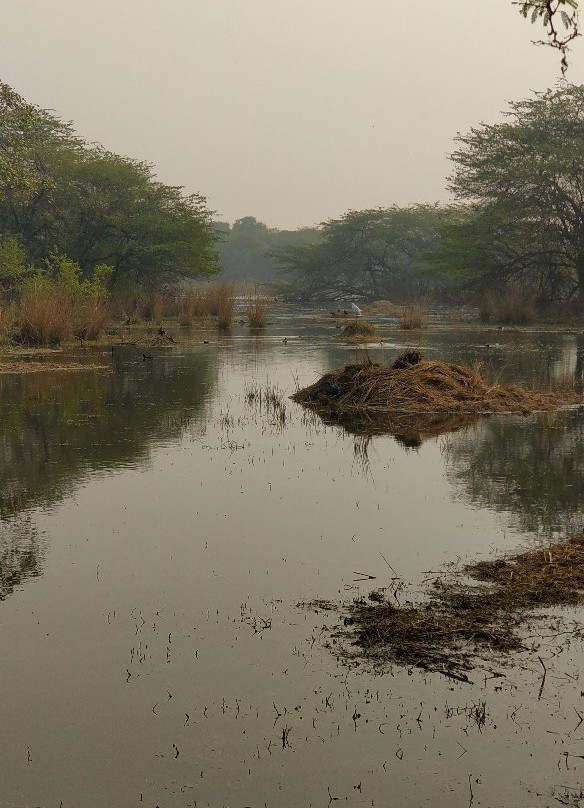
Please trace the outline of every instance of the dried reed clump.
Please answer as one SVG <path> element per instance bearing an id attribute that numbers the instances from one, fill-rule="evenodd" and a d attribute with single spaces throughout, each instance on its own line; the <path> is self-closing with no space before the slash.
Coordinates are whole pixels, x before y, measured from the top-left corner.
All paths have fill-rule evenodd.
<path id="1" fill-rule="evenodd" d="M 245 314 L 247 315 L 250 328 L 255 329 L 261 329 L 267 326 L 269 309 L 268 299 L 259 293 L 257 287 L 252 291 L 248 291 L 245 296 Z"/>
<path id="2" fill-rule="evenodd" d="M 381 338 L 381 334 L 375 326 L 364 320 L 357 320 L 350 323 L 344 328 L 342 333 L 339 337 L 340 340 L 350 344 L 358 344 L 370 342 L 379 342 Z"/>
<path id="3" fill-rule="evenodd" d="M 135 309 L 132 316 L 133 320 L 138 321 L 142 320 L 148 322 L 153 322 L 160 326 L 169 306 L 169 301 L 166 295 L 160 292 L 156 292 L 152 291 L 141 295 L 136 302 Z"/>
<path id="4" fill-rule="evenodd" d="M 100 336 L 110 319 L 110 312 L 108 307 L 104 302 L 97 299 L 89 299 L 75 307 L 74 322 L 72 333 L 75 337 L 81 340 L 96 340 Z"/>
<path id="5" fill-rule="evenodd" d="M 504 295 L 496 294 L 492 292 L 486 292 L 478 301 L 479 319 L 482 323 L 493 322 L 510 325 L 525 325 L 531 323 L 535 318 L 535 308 L 533 302 L 522 290 L 513 287 L 505 290 Z"/>
<path id="6" fill-rule="evenodd" d="M 207 287 L 205 294 L 205 304 L 208 313 L 217 317 L 218 326 L 220 330 L 229 330 L 231 325 L 235 309 L 235 284 L 231 282 L 220 282 L 222 283 L 212 284 Z"/>
<path id="7" fill-rule="evenodd" d="M 490 384 L 481 377 L 477 368 L 465 367 L 438 361 L 419 361 L 402 369 L 370 362 L 346 365 L 325 375 L 315 383 L 295 393 L 293 399 L 320 412 L 351 413 L 362 411 L 385 413 L 405 412 L 442 413 L 533 412 L 553 410 L 564 404 L 582 400 L 580 396 L 568 392 L 560 396 L 552 392 L 529 391 L 512 385 Z"/>
<path id="8" fill-rule="evenodd" d="M 454 583 L 434 582 L 435 595 L 425 604 L 403 606 L 391 604 L 376 592 L 369 597 L 373 604 L 362 599 L 350 605 L 345 623 L 351 626 L 351 637 L 364 655 L 378 661 L 402 663 L 440 672 L 458 679 L 467 680 L 465 671 L 471 670 L 484 650 L 508 652 L 524 648 L 517 630 L 525 620 L 535 617 L 534 608 L 580 603 L 584 598 L 584 534 L 544 548 L 533 550 L 502 559 L 475 563 L 464 568 L 466 575 L 493 586 L 470 586 L 457 579 Z"/>
<path id="9" fill-rule="evenodd" d="M 417 305 L 409 305 L 402 308 L 399 324 L 399 327 L 403 330 L 417 330 L 424 329 L 426 326 L 427 311 L 423 306 Z"/>
<path id="10" fill-rule="evenodd" d="M 34 346 L 49 345 L 56 345 L 72 336 L 74 308 L 72 299 L 57 289 L 41 289 L 31 288 L 23 294 L 18 307 L 18 314 L 12 338 L 16 342 Z"/>

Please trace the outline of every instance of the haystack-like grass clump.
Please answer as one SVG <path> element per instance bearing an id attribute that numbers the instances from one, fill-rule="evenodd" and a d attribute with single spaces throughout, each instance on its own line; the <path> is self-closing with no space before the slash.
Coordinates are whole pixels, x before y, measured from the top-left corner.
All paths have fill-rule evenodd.
<path id="1" fill-rule="evenodd" d="M 340 336 L 342 341 L 352 344 L 357 344 L 373 342 L 380 342 L 381 335 L 377 328 L 368 322 L 363 320 L 355 320 L 347 325 Z"/>
<path id="2" fill-rule="evenodd" d="M 582 399 L 569 391 L 563 395 L 552 392 L 534 392 L 513 385 L 491 384 L 482 378 L 477 368 L 465 367 L 439 361 L 424 361 L 417 352 L 406 352 L 391 366 L 376 363 L 350 364 L 326 374 L 314 384 L 300 390 L 291 397 L 298 402 L 324 413 L 337 412 L 347 413 L 363 411 L 391 413 L 395 412 L 454 413 L 520 412 L 551 411 L 561 406 Z M 401 361 L 413 353 L 417 355 L 414 363 Z"/>

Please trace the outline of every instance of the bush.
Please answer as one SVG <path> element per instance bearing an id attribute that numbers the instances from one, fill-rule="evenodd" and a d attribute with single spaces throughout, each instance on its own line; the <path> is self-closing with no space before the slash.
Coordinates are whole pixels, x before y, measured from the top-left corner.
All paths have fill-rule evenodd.
<path id="1" fill-rule="evenodd" d="M 37 271 L 34 276 L 23 283 L 20 289 L 20 297 L 11 336 L 15 341 L 30 345 L 57 345 L 74 335 L 81 339 L 97 339 L 108 319 L 107 303 L 109 296 L 106 283 L 113 269 L 105 265 L 97 265 L 91 279 L 82 279 L 80 266 L 66 256 L 52 253 L 45 263 L 45 272 Z"/>

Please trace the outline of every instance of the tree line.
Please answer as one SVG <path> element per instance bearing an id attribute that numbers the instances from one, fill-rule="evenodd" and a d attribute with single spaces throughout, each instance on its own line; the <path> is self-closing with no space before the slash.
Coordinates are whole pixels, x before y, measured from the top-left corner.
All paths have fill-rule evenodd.
<path id="1" fill-rule="evenodd" d="M 456 147 L 451 157 L 453 168 L 448 184 L 454 200 L 450 205 L 421 205 L 351 211 L 318 227 L 318 238 L 303 243 L 289 242 L 271 251 L 290 295 L 303 299 L 358 297 L 365 299 L 389 298 L 398 302 L 426 296 L 451 302 L 454 297 L 490 294 L 503 296 L 514 290 L 537 306 L 568 302 L 584 307 L 584 86 L 561 82 L 558 86 L 524 101 L 511 103 L 501 123 L 481 125 L 456 137 Z"/>
<path id="2" fill-rule="evenodd" d="M 219 270 L 215 246 L 216 237 L 206 200 L 200 194 L 186 194 L 182 188 L 166 185 L 158 180 L 151 165 L 109 151 L 98 144 L 90 144 L 77 135 L 72 126 L 52 113 L 27 102 L 7 84 L 0 82 L 0 286 L 7 290 L 17 288 L 28 276 L 50 273 L 50 263 L 61 265 L 63 256 L 78 266 L 80 280 L 92 278 L 96 267 L 108 267 L 107 284 L 110 290 L 153 288 L 187 277 L 212 274 Z"/>

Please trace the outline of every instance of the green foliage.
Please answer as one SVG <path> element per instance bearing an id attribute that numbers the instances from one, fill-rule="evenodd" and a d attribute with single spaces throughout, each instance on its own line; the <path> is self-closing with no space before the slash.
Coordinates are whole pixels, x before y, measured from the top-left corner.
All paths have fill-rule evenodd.
<path id="1" fill-rule="evenodd" d="M 392 207 L 349 212 L 340 218 L 328 220 L 321 227 L 318 243 L 305 245 L 288 245 L 274 253 L 290 286 L 290 293 L 307 300 L 320 298 L 339 299 L 354 296 L 369 299 L 384 299 L 410 301 L 440 290 L 444 280 L 436 275 L 431 279 L 426 273 L 426 256 L 435 246 L 439 227 L 448 212 L 435 206 L 419 205 L 407 208 Z"/>
<path id="2" fill-rule="evenodd" d="M 15 291 L 29 277 L 34 273 L 34 269 L 26 264 L 26 254 L 24 250 L 14 238 L 6 237 L 0 237 L 0 289 L 4 291 Z"/>
<path id="3" fill-rule="evenodd" d="M 214 231 L 204 198 L 197 194 L 186 195 L 181 188 L 166 185 L 155 179 L 152 166 L 109 152 L 97 145 L 89 145 L 76 136 L 70 124 L 64 123 L 50 113 L 28 104 L 5 84 L 0 83 L 0 234 L 18 239 L 30 262 L 41 268 L 52 251 L 65 254 L 80 267 L 83 278 L 89 277 L 97 265 L 112 266 L 107 282 L 111 288 L 139 286 L 152 288 L 187 277 L 211 274 L 218 271 Z"/>
<path id="4" fill-rule="evenodd" d="M 546 44 L 559 50 L 561 54 L 561 65 L 562 73 L 565 74 L 568 68 L 567 53 L 569 43 L 579 36 L 578 0 L 515 0 L 515 4 L 519 6 L 520 12 L 524 18 L 529 18 L 532 24 L 540 22 L 546 33 L 546 40 L 539 41 L 535 44 Z"/>
<path id="5" fill-rule="evenodd" d="M 584 293 L 584 87 L 564 84 L 528 100 L 512 103 L 504 123 L 481 126 L 457 138 L 459 148 L 451 155 L 456 167 L 449 186 L 464 206 L 459 207 L 444 228 L 438 259 L 451 273 L 469 284 L 485 288 L 518 283 L 538 301 L 568 299 Z"/>

